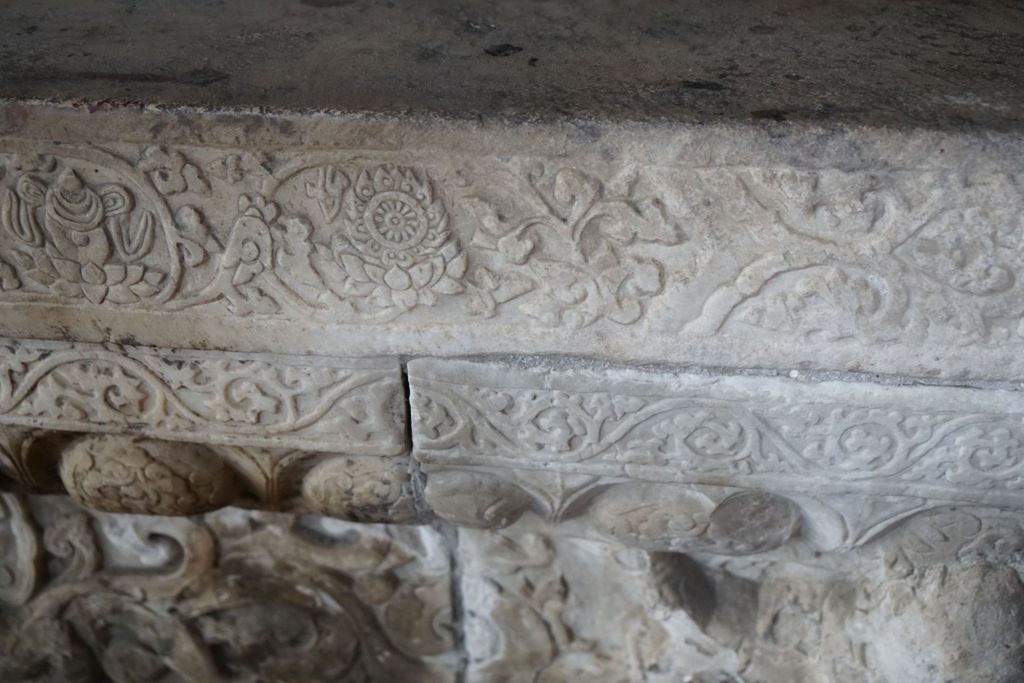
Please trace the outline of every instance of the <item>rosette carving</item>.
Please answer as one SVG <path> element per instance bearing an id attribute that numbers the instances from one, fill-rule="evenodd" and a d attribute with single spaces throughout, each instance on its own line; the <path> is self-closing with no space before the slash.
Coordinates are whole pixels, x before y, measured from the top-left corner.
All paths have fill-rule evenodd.
<path id="1" fill-rule="evenodd" d="M 344 233 L 336 233 L 331 240 L 331 251 L 355 290 L 369 297 L 370 302 L 377 308 L 406 310 L 421 305 L 434 305 L 437 294 L 454 294 L 464 290 L 459 281 L 466 268 L 466 258 L 449 229 L 449 216 L 444 204 L 436 195 L 432 183 L 425 175 L 410 168 L 384 165 L 360 172 L 346 199 L 344 211 L 348 222 Z"/>

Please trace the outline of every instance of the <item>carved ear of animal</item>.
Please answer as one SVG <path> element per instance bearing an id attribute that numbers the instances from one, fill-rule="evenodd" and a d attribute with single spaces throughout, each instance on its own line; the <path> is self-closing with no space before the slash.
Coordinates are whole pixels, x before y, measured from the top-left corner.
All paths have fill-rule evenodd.
<path id="1" fill-rule="evenodd" d="M 46 184 L 37 177 L 31 174 L 25 174 L 20 177 L 17 182 L 16 187 L 18 197 L 23 201 L 33 206 L 40 206 L 43 204 L 47 189 Z"/>
<path id="2" fill-rule="evenodd" d="M 112 185 L 101 186 L 97 191 L 102 200 L 106 216 L 112 216 L 126 213 L 131 211 L 133 207 L 132 198 L 125 188 L 119 185 Z"/>

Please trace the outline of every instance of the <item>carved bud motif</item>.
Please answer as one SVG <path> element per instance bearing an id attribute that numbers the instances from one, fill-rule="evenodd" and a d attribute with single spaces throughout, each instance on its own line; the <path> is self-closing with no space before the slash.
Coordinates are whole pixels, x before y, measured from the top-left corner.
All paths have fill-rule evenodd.
<path id="1" fill-rule="evenodd" d="M 411 498 L 406 494 L 409 481 L 408 461 L 402 458 L 354 457 L 334 457 L 320 463 L 307 474 L 303 482 L 302 489 L 304 500 L 314 512 L 359 522 L 373 522 L 406 523 L 414 520 L 416 513 Z"/>
<path id="2" fill-rule="evenodd" d="M 500 529 L 511 525 L 532 506 L 532 499 L 523 489 L 495 475 L 479 472 L 450 470 L 430 473 L 424 493 L 428 503 L 437 515 L 456 525 L 470 527 Z"/>
<path id="3" fill-rule="evenodd" d="M 239 496 L 240 486 L 236 474 L 212 452 L 202 446 L 120 436 L 87 436 L 77 441 L 63 454 L 60 464 L 60 476 L 69 494 L 82 505 L 100 511 L 139 514 L 170 515 L 189 515 L 210 511 L 229 504 Z"/>
<path id="4" fill-rule="evenodd" d="M 797 505 L 785 497 L 761 491 L 745 491 L 730 495 L 719 503 L 710 515 L 709 534 L 723 546 L 719 550 L 740 554 L 765 552 L 780 547 L 796 535 L 800 528 L 802 517 Z"/>

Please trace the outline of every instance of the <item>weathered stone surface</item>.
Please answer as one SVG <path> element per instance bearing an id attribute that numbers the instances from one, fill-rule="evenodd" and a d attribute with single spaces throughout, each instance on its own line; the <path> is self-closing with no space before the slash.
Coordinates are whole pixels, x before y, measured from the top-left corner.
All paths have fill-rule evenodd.
<path id="1" fill-rule="evenodd" d="M 137 514 L 188 515 L 203 513 L 228 505 L 239 497 L 240 482 L 234 472 L 211 451 L 203 447 L 118 436 L 87 436 L 75 441 L 60 459 L 60 476 L 66 490 L 77 502 L 96 510 Z"/>
<path id="2" fill-rule="evenodd" d="M 296 0 L 233 3 L 10 0 L 0 7 L 0 521 L 0 679 L 57 681 L 570 680 L 724 683 L 1012 683 L 1022 678 L 1024 394 L 1024 45 L 1020 9 L 1007 1 L 792 1 L 765 9 L 737 2 L 566 0 L 525 3 Z M 358 528 L 346 521 L 419 525 Z"/>
<path id="3" fill-rule="evenodd" d="M 460 586 L 467 625 L 468 680 L 490 681 L 697 681 L 704 683 L 930 683 L 959 681 L 1016 681 L 1022 677 L 1020 651 L 1024 630 L 1020 622 L 1024 596 L 1016 570 L 987 564 L 924 569 L 909 577 L 875 572 L 862 573 L 837 565 L 830 573 L 806 572 L 784 565 L 711 566 L 675 553 L 648 553 L 553 534 L 531 518 L 498 533 L 464 529 L 459 535 L 459 556 L 464 565 Z"/>
<path id="4" fill-rule="evenodd" d="M 740 2 L 653 1 L 639 8 L 608 0 L 563 0 L 532 5 L 465 0 L 454 6 L 444 0 L 383 4 L 367 0 L 250 0 L 241 14 L 224 5 L 190 0 L 173 7 L 147 3 L 127 6 L 111 0 L 89 0 L 68 5 L 58 0 L 16 0 L 4 4 L 0 18 L 8 28 L 0 61 L 0 96 L 28 99 L 82 98 L 89 102 L 381 113 L 404 116 L 430 114 L 470 120 L 503 117 L 514 126 L 540 118 L 576 116 L 706 122 L 721 119 L 759 122 L 781 120 L 897 126 L 1008 126 L 1021 123 L 1020 64 L 1024 34 L 1016 4 L 989 0 L 964 5 L 950 0 L 789 2 L 769 9 Z"/>
<path id="5" fill-rule="evenodd" d="M 530 513 L 501 532 L 351 524 L 322 518 L 228 509 L 188 519 L 86 512 L 63 497 L 0 494 L 0 671 L 5 681 L 191 680 L 366 681 L 406 680 L 441 681 L 699 681 L 703 683 L 908 683 L 1016 681 L 1020 675 L 1022 589 L 1019 552 L 1010 565 L 971 561 L 963 566 L 882 567 L 842 561 L 811 571 L 783 563 L 701 560 L 674 553 L 655 553 L 563 535 Z"/>
<path id="6" fill-rule="evenodd" d="M 300 683 L 319 681 L 454 681 L 459 667 L 453 635 L 449 559 L 440 534 L 425 527 L 373 527 L 324 519 L 229 509 L 188 519 L 86 513 L 65 498 L 1 496 L 0 540 L 4 588 L 0 593 L 0 677 L 5 681 L 118 681 L 276 681 Z"/>
<path id="7" fill-rule="evenodd" d="M 915 575 L 906 580 L 890 581 L 879 593 L 868 617 L 873 641 L 877 643 L 879 673 L 890 680 L 927 681 L 956 681 L 965 683 L 1006 682 L 1024 680 L 1024 586 L 1017 572 L 1006 566 L 976 565 L 965 569 L 937 567 Z M 940 649 L 933 646 L 937 643 L 944 644 Z"/>
<path id="8" fill-rule="evenodd" d="M 680 681 L 691 675 L 735 669 L 736 661 L 732 653 L 714 646 L 684 611 L 671 608 L 661 599 L 645 553 L 596 542 L 553 536 L 529 521 L 500 534 L 463 529 L 459 534 L 459 559 L 464 563 L 460 583 L 466 623 L 467 680 L 508 682 L 588 680 L 601 681 Z"/>
<path id="9" fill-rule="evenodd" d="M 141 436 L 95 435 L 41 431 L 0 426 L 0 476 L 34 492 L 65 492 L 84 506 L 100 511 L 161 515 L 192 515 L 235 504 L 278 510 L 313 512 L 351 521 L 409 523 L 429 520 L 430 514 L 423 502 L 418 471 L 409 456 L 360 456 L 289 449 L 269 449 L 164 441 Z"/>

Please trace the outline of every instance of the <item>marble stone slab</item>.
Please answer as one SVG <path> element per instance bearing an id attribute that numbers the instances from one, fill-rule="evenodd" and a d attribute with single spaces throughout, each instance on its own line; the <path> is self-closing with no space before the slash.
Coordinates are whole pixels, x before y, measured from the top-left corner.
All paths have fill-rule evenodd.
<path id="1" fill-rule="evenodd" d="M 602 365 L 574 359 L 465 360 L 418 359 L 408 363 L 414 455 L 426 476 L 425 499 L 435 514 L 463 527 L 504 528 L 529 513 L 560 524 L 571 533 L 624 542 L 653 550 L 739 555 L 779 552 L 789 560 L 814 564 L 823 553 L 884 546 L 937 557 L 957 553 L 1019 510 L 1024 452 L 1024 402 L 1019 392 L 996 389 L 885 385 L 864 382 L 743 375 L 703 374 Z M 907 520 L 920 517 L 919 525 L 899 535 Z M 914 542 L 917 533 L 943 540 Z M 956 523 L 940 531 L 944 518 Z"/>
<path id="2" fill-rule="evenodd" d="M 418 359 L 409 363 L 415 456 L 426 465 L 523 469 L 659 482 L 891 496 L 916 496 L 957 501 L 1011 505 L 1019 501 L 1024 453 L 1024 394 L 1013 391 L 926 386 L 892 386 L 850 381 L 805 381 L 759 376 L 693 374 L 590 365 L 569 360 L 492 362 Z"/>
<path id="3" fill-rule="evenodd" d="M 751 3 L 650 0 L 639 6 L 614 0 L 563 0 L 528 4 L 482 0 L 420 0 L 383 3 L 372 0 L 246 0 L 243 12 L 230 3 L 186 0 L 173 3 L 127 3 L 116 0 L 7 0 L 0 9 L 0 22 L 6 27 L 0 58 L 0 97 L 62 101 L 74 96 L 95 104 L 187 105 L 246 110 L 360 112 L 406 116 L 428 115 L 470 121 L 504 118 L 513 126 L 566 117 L 685 121 L 801 121 L 896 127 L 1019 127 L 1024 106 L 1019 66 L 1024 46 L 1018 5 L 1007 1 L 888 0 L 793 0 L 767 8 Z"/>
<path id="4" fill-rule="evenodd" d="M 415 119 L 387 120 L 308 114 L 256 116 L 194 110 L 171 112 L 15 103 L 0 108 L 0 333 L 4 336 L 257 352 L 342 356 L 551 353 L 704 366 L 821 369 L 944 378 L 1010 380 L 1024 379 L 1024 340 L 1022 138 L 1014 132 L 949 131 L 719 125 L 596 123 L 588 135 L 566 122 L 515 127 Z"/>

